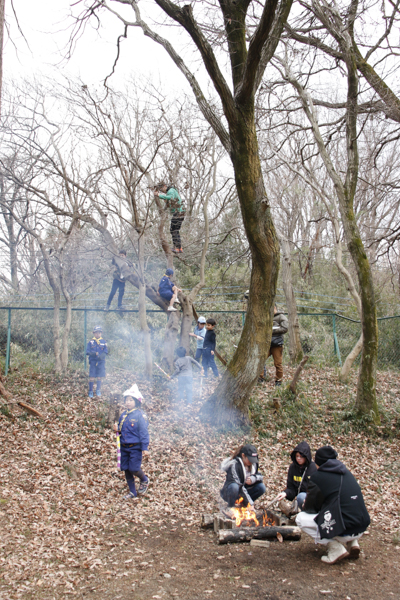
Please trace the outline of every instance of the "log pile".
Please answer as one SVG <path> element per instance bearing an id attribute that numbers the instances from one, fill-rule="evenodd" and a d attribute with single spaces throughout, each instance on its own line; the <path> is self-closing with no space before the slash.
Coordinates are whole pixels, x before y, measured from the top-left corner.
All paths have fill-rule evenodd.
<path id="1" fill-rule="evenodd" d="M 271 540 L 278 539 L 282 541 L 286 540 L 291 541 L 297 541 L 301 539 L 301 531 L 298 527 L 290 526 L 286 517 L 277 515 L 271 511 L 256 511 L 257 519 L 261 525 L 254 527 L 254 522 L 243 521 L 239 527 L 237 527 L 235 521 L 231 519 L 222 513 L 216 513 L 212 515 L 204 514 L 201 517 L 201 527 L 204 529 L 213 529 L 217 536 L 219 544 L 248 542 L 252 540 Z M 264 513 L 266 512 L 270 525 L 266 526 L 262 526 Z"/>

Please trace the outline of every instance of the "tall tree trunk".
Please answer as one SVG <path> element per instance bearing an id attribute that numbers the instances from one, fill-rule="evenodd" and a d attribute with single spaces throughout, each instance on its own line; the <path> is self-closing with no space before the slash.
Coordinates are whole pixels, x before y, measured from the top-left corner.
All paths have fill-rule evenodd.
<path id="1" fill-rule="evenodd" d="M 216 390 L 203 407 L 202 414 L 211 415 L 215 425 L 227 424 L 233 425 L 247 424 L 249 419 L 248 404 L 250 392 L 260 373 L 266 360 L 272 335 L 272 308 L 276 293 L 276 285 L 279 267 L 279 246 L 271 215 L 262 177 L 254 119 L 254 104 L 251 100 L 238 114 L 236 128 L 230 127 L 230 135 L 232 142 L 232 151 L 231 155 L 243 221 L 251 252 L 252 264 L 249 299 L 245 323 L 238 347 Z"/>
<path id="2" fill-rule="evenodd" d="M 0 0 L 0 117 L 1 115 L 1 107 L 2 91 L 3 69 L 3 57 L 4 35 L 5 11 L 5 0 Z"/>
<path id="3" fill-rule="evenodd" d="M 61 369 L 64 372 L 66 372 L 68 368 L 69 352 L 68 343 L 69 345 L 69 338 L 72 322 L 72 300 L 70 295 L 65 285 L 64 278 L 64 273 L 62 261 L 63 258 L 61 253 L 60 262 L 60 284 L 62 292 L 66 301 L 66 309 L 65 322 L 62 336 L 60 357 Z"/>
<path id="4" fill-rule="evenodd" d="M 303 358 L 303 354 L 300 337 L 300 329 L 297 311 L 297 306 L 292 281 L 291 259 L 290 246 L 289 241 L 279 235 L 282 254 L 282 281 L 288 313 L 289 333 L 289 355 L 292 364 L 297 364 Z"/>
<path id="5" fill-rule="evenodd" d="M 55 279 L 52 272 L 48 253 L 42 241 L 37 237 L 43 258 L 43 262 L 48 280 L 53 292 L 54 301 L 53 318 L 53 345 L 55 364 L 55 371 L 60 374 L 62 370 L 60 356 L 60 307 L 61 295 L 60 288 Z"/>
<path id="6" fill-rule="evenodd" d="M 140 281 L 139 288 L 139 297 L 138 302 L 139 320 L 142 336 L 144 348 L 145 364 L 145 373 L 147 378 L 150 379 L 152 375 L 153 365 L 153 360 L 151 346 L 151 340 L 150 331 L 147 323 L 146 304 L 146 288 L 144 276 L 144 230 L 138 230 L 139 237 L 138 242 L 138 261 Z"/>
<path id="7" fill-rule="evenodd" d="M 347 164 L 345 183 L 343 182 L 329 155 L 320 131 L 317 117 L 311 96 L 291 74 L 287 64 L 286 65 L 288 79 L 297 90 L 305 112 L 310 122 L 319 151 L 328 173 L 334 185 L 337 197 L 347 245 L 356 269 L 361 298 L 362 312 L 362 320 L 363 347 L 357 387 L 356 410 L 360 416 L 371 416 L 377 424 L 380 420 L 376 396 L 376 375 L 378 344 L 378 330 L 373 280 L 370 266 L 359 231 L 353 206 L 358 176 L 357 117 L 358 84 L 357 69 L 354 56 L 349 48 L 349 54 L 346 58 L 348 88 L 346 118 Z"/>

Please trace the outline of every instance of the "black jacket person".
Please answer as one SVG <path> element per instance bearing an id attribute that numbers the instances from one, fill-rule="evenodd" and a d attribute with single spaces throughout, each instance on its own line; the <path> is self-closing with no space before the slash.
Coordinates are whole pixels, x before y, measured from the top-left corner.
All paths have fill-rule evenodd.
<path id="1" fill-rule="evenodd" d="M 352 474 L 342 462 L 338 460 L 336 451 L 330 446 L 325 446 L 316 451 L 315 462 L 319 470 L 311 476 L 308 487 L 306 499 L 301 513 L 296 516 L 296 524 L 319 543 L 328 545 L 328 554 L 320 559 L 325 563 L 332 564 L 349 555 L 355 558 L 359 556 L 360 549 L 357 540 L 365 531 L 370 523 L 370 518 L 366 508 L 360 486 Z"/>
<path id="2" fill-rule="evenodd" d="M 315 463 L 312 461 L 310 445 L 305 441 L 301 441 L 294 449 L 291 454 L 291 458 L 292 462 L 288 470 L 286 489 L 281 494 L 279 498 L 281 500 L 285 498 L 290 501 L 294 500 L 297 497 L 299 507 L 301 508 L 304 501 L 311 476 L 318 471 Z"/>

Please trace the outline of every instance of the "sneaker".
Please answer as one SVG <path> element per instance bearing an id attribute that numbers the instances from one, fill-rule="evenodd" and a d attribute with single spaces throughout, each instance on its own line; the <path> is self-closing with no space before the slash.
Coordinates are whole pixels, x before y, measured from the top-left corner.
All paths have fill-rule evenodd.
<path id="1" fill-rule="evenodd" d="M 281 380 L 277 380 L 276 382 L 275 380 L 275 387 L 277 387 L 282 385 L 282 381 Z"/>
<path id="2" fill-rule="evenodd" d="M 178 251 L 179 253 L 183 253 L 183 248 L 179 248 Z"/>
<path id="3" fill-rule="evenodd" d="M 88 393 L 88 397 L 91 398 L 93 398 L 93 391 L 89 391 Z"/>
<path id="4" fill-rule="evenodd" d="M 134 501 L 138 499 L 137 496 L 136 496 L 131 492 L 128 493 L 128 494 L 124 496 L 124 500 L 132 500 Z"/>
<path id="5" fill-rule="evenodd" d="M 174 303 L 181 304 L 179 299 L 177 298 L 174 302 Z"/>
<path id="6" fill-rule="evenodd" d="M 177 311 L 177 309 L 171 306 L 169 306 L 167 310 L 170 311 Z"/>
<path id="7" fill-rule="evenodd" d="M 327 555 L 321 557 L 321 561 L 327 564 L 331 565 L 349 556 L 349 552 L 347 551 L 346 547 L 336 540 L 332 539 L 327 545 Z"/>
<path id="8" fill-rule="evenodd" d="M 105 312 L 108 312 L 110 310 L 110 306 L 108 305 L 106 305 L 106 307 L 104 309 Z"/>
<path id="9" fill-rule="evenodd" d="M 96 396 L 99 397 L 101 396 L 101 391 L 97 391 L 96 389 Z"/>
<path id="10" fill-rule="evenodd" d="M 149 477 L 147 480 L 148 481 L 143 481 L 141 482 L 137 493 L 143 495 L 147 493 L 148 488 L 150 481 Z"/>
<path id="11" fill-rule="evenodd" d="M 180 249 L 179 251 L 179 248 L 173 248 L 172 247 L 171 252 L 178 253 L 179 253 Z"/>
<path id="12" fill-rule="evenodd" d="M 358 543 L 358 539 L 351 541 L 346 544 L 346 547 L 349 553 L 349 558 L 354 559 L 358 559 L 360 555 L 360 547 Z"/>

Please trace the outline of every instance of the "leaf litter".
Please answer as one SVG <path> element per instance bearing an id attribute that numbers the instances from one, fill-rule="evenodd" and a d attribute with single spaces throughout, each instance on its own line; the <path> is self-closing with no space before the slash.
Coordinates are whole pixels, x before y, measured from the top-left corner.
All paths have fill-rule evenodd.
<path id="1" fill-rule="evenodd" d="M 337 383 L 334 371 L 307 368 L 304 373 L 307 398 L 322 435 L 316 433 L 317 427 L 307 428 L 307 423 L 285 422 L 268 405 L 270 393 L 267 384 L 255 389 L 252 402 L 265 412 L 265 421 L 250 432 L 219 432 L 199 420 L 198 413 L 201 403 L 198 399 L 191 408 L 174 403 L 173 393 L 158 383 L 154 385 L 138 382 L 145 399 L 144 409 L 150 420 L 150 457 L 142 463 L 151 480 L 148 494 L 134 505 L 122 501 L 127 487 L 122 473 L 117 471 L 115 437 L 106 423 L 107 406 L 89 401 L 86 396 L 86 379 L 79 376 L 61 379 L 42 374 L 20 373 L 6 384 L 17 399 L 29 402 L 47 416 L 44 422 L 14 409 L 14 421 L 0 413 L 2 448 L 0 458 L 0 599 L 27 597 L 35 598 L 75 596 L 81 589 L 90 589 L 90 581 L 100 572 L 108 579 L 126 577 L 126 569 L 160 569 L 152 554 L 139 547 L 127 549 L 123 532 L 127 529 L 140 540 L 164 531 L 198 531 L 200 514 L 216 512 L 224 476 L 219 470 L 220 462 L 240 444 L 251 440 L 259 450 L 261 472 L 265 474 L 268 499 L 284 488 L 290 452 L 300 439 L 306 438 L 314 451 L 318 446 L 330 443 L 339 451 L 339 457 L 359 480 L 373 522 L 386 534 L 398 535 L 398 517 L 400 509 L 400 493 L 398 489 L 399 457 L 399 433 L 387 439 L 367 436 L 363 432 L 351 431 L 341 433 L 332 428 L 326 410 L 321 412 L 322 391 L 336 397 L 337 411 L 351 388 Z M 398 376 L 379 375 L 378 385 L 384 405 L 393 402 L 393 390 L 399 388 Z M 110 376 L 104 388 L 104 393 L 122 391 L 132 383 L 132 378 Z M 121 547 L 125 547 L 124 560 L 115 560 Z"/>

